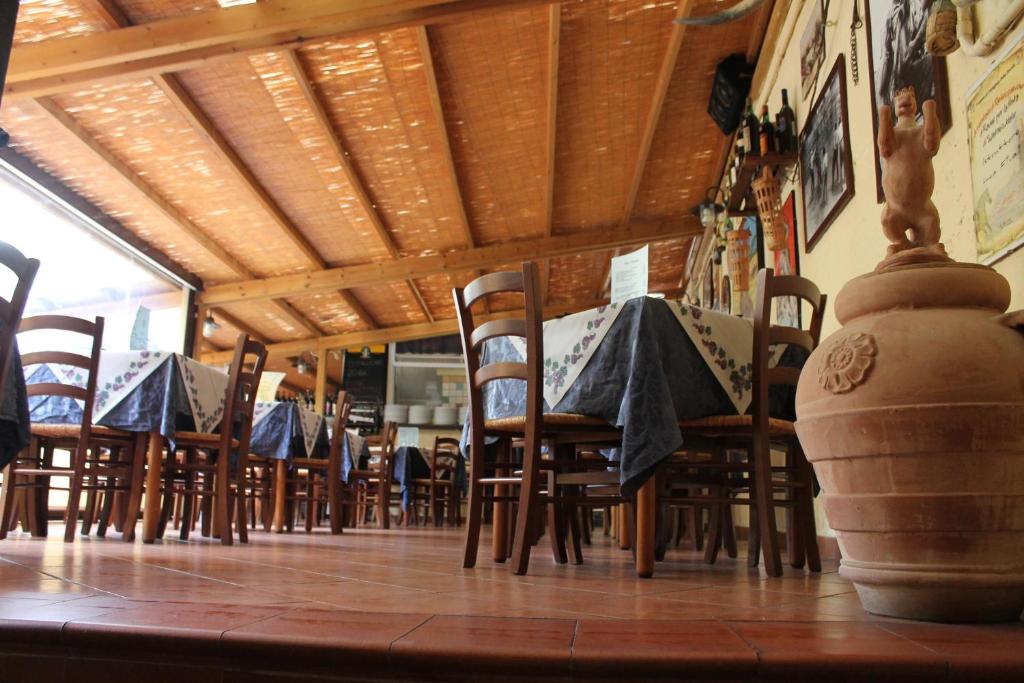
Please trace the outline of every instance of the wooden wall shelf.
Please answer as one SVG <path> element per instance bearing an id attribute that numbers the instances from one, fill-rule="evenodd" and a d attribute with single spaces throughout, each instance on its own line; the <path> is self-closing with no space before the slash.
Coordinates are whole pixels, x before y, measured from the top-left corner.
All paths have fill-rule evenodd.
<path id="1" fill-rule="evenodd" d="M 737 174 L 737 180 L 733 187 L 727 207 L 730 215 L 756 215 L 756 208 L 752 196 L 747 211 L 741 210 L 744 200 L 749 194 L 750 187 L 758 168 L 766 165 L 775 168 L 797 163 L 799 157 L 797 152 L 788 152 L 786 153 L 772 153 L 757 156 L 746 155 Z"/>

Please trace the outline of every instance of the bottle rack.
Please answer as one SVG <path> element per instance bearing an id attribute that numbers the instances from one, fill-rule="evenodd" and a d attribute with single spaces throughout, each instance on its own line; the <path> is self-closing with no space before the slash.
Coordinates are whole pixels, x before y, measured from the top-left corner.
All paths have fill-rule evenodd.
<path id="1" fill-rule="evenodd" d="M 750 187 L 758 168 L 768 165 L 774 168 L 796 164 L 799 157 L 797 151 L 792 152 L 780 153 L 771 152 L 767 154 L 754 156 L 749 154 L 745 156 L 737 174 L 737 179 L 732 188 L 727 208 L 730 215 L 737 216 L 757 215 L 756 205 L 750 192 Z M 743 210 L 744 200 L 748 200 L 746 204 L 747 208 Z"/>

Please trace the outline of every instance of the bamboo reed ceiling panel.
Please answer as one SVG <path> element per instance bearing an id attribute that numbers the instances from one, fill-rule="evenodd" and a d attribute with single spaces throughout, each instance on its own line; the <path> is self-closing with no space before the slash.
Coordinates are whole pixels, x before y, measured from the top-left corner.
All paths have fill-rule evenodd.
<path id="1" fill-rule="evenodd" d="M 622 219 L 639 147 L 653 95 L 660 63 L 667 46 L 676 4 L 670 0 L 595 0 L 586 2 L 567 2 L 563 4 L 559 69 L 553 223 L 557 232 L 574 231 L 590 226 L 617 222 Z"/>
<path id="2" fill-rule="evenodd" d="M 433 115 L 418 38 L 414 29 L 403 29 L 349 41 L 327 41 L 300 51 L 345 149 L 350 153 L 368 191 L 402 256 L 450 250 L 466 246 L 457 220 L 458 206 L 443 152 L 445 130 Z"/>
<path id="3" fill-rule="evenodd" d="M 237 275 L 220 261 L 198 246 L 192 238 L 155 208 L 135 187 L 96 156 L 66 129 L 56 123 L 35 104 L 29 103 L 15 105 L 5 102 L 0 113 L 0 126 L 10 133 L 13 147 L 117 220 L 142 239 L 165 253 L 168 257 L 208 282 L 236 279 Z"/>
<path id="4" fill-rule="evenodd" d="M 730 53 L 745 53 L 751 31 L 755 30 L 758 13 L 754 12 L 741 21 L 718 26 L 687 28 L 654 139 L 634 213 L 641 218 L 685 213 L 702 200 L 707 187 L 715 183 L 718 170 L 716 163 L 725 137 L 706 112 L 716 65 Z M 715 2 L 701 2 L 694 7 L 694 14 L 705 14 L 714 9 Z"/>
<path id="5" fill-rule="evenodd" d="M 458 23 L 441 24 L 428 28 L 439 89 L 468 218 L 478 243 L 485 244 L 544 234 L 545 227 L 546 166 L 545 161 L 548 7 L 536 6 L 500 13 L 477 13 Z"/>
<path id="6" fill-rule="evenodd" d="M 309 337 L 309 333 L 304 329 L 296 325 L 290 317 L 284 315 L 270 300 L 257 301 L 231 304 L 217 307 L 269 339 L 276 341 L 284 341 L 305 338 Z"/>
<path id="7" fill-rule="evenodd" d="M 692 238 L 680 239 L 650 244 L 649 263 L 649 290 L 654 291 L 676 288 L 685 265 L 689 250 L 689 246 Z"/>
<path id="8" fill-rule="evenodd" d="M 236 150 L 242 152 L 271 194 L 278 199 L 282 207 L 299 225 L 323 258 L 330 264 L 342 265 L 389 258 L 390 254 L 379 238 L 342 168 L 342 163 L 316 118 L 313 109 L 302 93 L 294 74 L 280 52 L 249 56 L 246 67 L 259 76 L 264 92 L 257 96 L 262 105 L 267 98 L 278 116 L 266 111 L 263 120 L 270 138 L 261 137 L 254 140 L 247 130 L 238 131 Z M 222 98 L 226 118 L 234 107 L 230 98 Z M 251 105 L 247 100 L 246 115 Z"/>
<path id="9" fill-rule="evenodd" d="M 368 329 L 368 324 L 361 319 L 345 302 L 338 292 L 322 292 L 299 297 L 290 297 L 286 300 L 312 322 L 327 334 L 337 334 Z"/>
<path id="10" fill-rule="evenodd" d="M 456 316 L 452 294 L 452 288 L 457 283 L 457 279 L 451 278 L 446 275 L 436 275 L 415 280 L 417 285 L 432 314 L 438 319 L 452 318 Z M 473 278 L 469 277 L 467 282 Z"/>
<path id="11" fill-rule="evenodd" d="M 596 279 L 600 276 L 609 256 L 608 252 L 589 252 L 572 256 L 559 257 L 551 260 L 550 277 L 548 288 L 548 302 L 553 303 L 566 303 L 576 300 L 588 300 L 594 297 Z"/>
<path id="12" fill-rule="evenodd" d="M 111 153 L 145 178 L 148 184 L 251 270 L 265 276 L 295 272 L 309 265 L 301 252 L 251 199 L 241 183 L 221 160 L 213 153 L 201 134 L 178 112 L 160 89 L 149 80 L 111 84 L 105 83 L 55 98 L 58 105 L 72 116 Z M 245 124 L 258 130 L 258 119 Z M 230 87 L 231 78 L 226 78 L 223 87 Z"/>
<path id="13" fill-rule="evenodd" d="M 105 28 L 103 21 L 87 4 L 65 0 L 21 0 L 15 32 L 14 41 L 15 45 L 23 44 L 56 38 L 65 38 L 99 31 Z"/>
<path id="14" fill-rule="evenodd" d="M 351 290 L 375 318 L 380 326 L 384 327 L 428 322 L 406 282 L 395 282 L 368 287 L 355 288 Z"/>

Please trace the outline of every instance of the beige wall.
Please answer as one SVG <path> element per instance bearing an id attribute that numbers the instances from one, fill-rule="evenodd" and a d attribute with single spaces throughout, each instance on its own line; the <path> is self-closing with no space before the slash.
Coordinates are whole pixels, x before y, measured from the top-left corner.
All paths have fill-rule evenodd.
<path id="1" fill-rule="evenodd" d="M 884 255 L 887 242 L 881 233 L 879 221 L 881 207 L 875 199 L 874 138 L 871 116 L 869 66 L 866 27 L 858 32 L 859 83 L 854 85 L 850 71 L 850 26 L 854 0 L 832 0 L 826 30 L 826 56 L 820 70 L 818 85 L 819 93 L 839 53 L 846 55 L 846 77 L 855 192 L 849 204 L 807 254 L 803 249 L 803 208 L 798 186 L 796 190 L 801 274 L 815 281 L 833 299 L 846 281 L 870 270 Z M 965 108 L 965 94 L 1006 46 L 1022 34 L 1023 27 L 1019 25 L 991 57 L 971 57 L 961 50 L 946 58 L 953 127 L 943 137 L 939 154 L 935 157 L 936 187 L 933 198 L 941 217 L 944 243 L 952 259 L 973 263 L 977 260 L 972 213 Z M 812 102 L 800 102 L 799 42 L 815 0 L 794 0 L 774 55 L 761 55 L 774 65 L 781 54 L 781 60 L 765 81 L 764 90 L 772 114 L 781 106 L 780 89 L 787 88 L 801 131 Z M 1011 310 L 1024 309 L 1024 248 L 994 264 L 994 268 L 1010 280 L 1012 293 Z M 976 30 L 981 34 L 990 27 L 1002 0 L 985 0 L 976 7 Z M 825 335 L 838 329 L 831 306 L 826 316 Z M 783 187 L 784 198 L 798 181 Z M 755 102 L 758 111 L 764 95 Z M 865 0 L 859 0 L 862 14 Z"/>
<path id="2" fill-rule="evenodd" d="M 783 198 L 795 188 L 799 230 L 798 241 L 801 274 L 815 281 L 832 302 L 845 282 L 872 269 L 884 255 L 887 242 L 881 232 L 879 220 L 881 206 L 876 200 L 874 157 L 874 136 L 871 114 L 867 27 L 857 32 L 860 81 L 854 86 L 850 66 L 850 27 L 854 0 L 832 0 L 826 30 L 826 55 L 820 70 L 816 93 L 821 91 L 839 53 L 846 56 L 846 77 L 855 195 L 808 254 L 803 250 L 804 218 L 797 171 L 792 182 L 783 185 Z M 965 116 L 965 94 L 1001 52 L 1021 35 L 1024 27 L 1018 26 L 990 57 L 976 58 L 959 51 L 946 58 L 953 127 L 945 134 L 935 160 L 936 186 L 933 199 L 941 215 L 944 245 L 952 258 L 970 263 L 977 260 L 971 204 L 972 197 Z M 766 98 L 772 115 L 781 107 L 781 89 L 788 89 L 800 131 L 813 102 L 800 99 L 799 44 L 815 0 L 794 0 L 773 54 L 760 55 L 772 65 L 754 104 L 758 113 Z M 1009 280 L 1012 293 L 1011 310 L 1024 309 L 1024 248 L 998 261 L 993 267 Z M 1002 0 L 985 0 L 976 7 L 976 30 L 979 35 L 988 30 Z M 824 336 L 833 333 L 838 327 L 831 304 L 826 314 Z M 818 499 L 816 513 L 820 533 L 832 536 Z M 746 509 L 737 510 L 737 523 L 745 524 Z M 865 0 L 859 0 L 862 15 Z"/>

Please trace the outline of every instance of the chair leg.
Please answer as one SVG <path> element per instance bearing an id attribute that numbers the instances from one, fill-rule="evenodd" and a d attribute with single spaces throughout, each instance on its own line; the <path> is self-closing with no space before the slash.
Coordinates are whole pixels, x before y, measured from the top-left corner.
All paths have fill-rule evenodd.
<path id="1" fill-rule="evenodd" d="M 552 555 L 556 563 L 565 565 L 568 561 L 568 557 L 565 542 L 564 514 L 556 500 L 554 494 L 556 489 L 555 482 L 556 473 L 552 470 L 547 472 L 548 492 L 552 497 L 547 506 L 547 531 L 551 545 Z"/>
<path id="2" fill-rule="evenodd" d="M 163 478 L 163 494 L 157 531 L 157 538 L 163 538 L 173 507 L 175 499 L 174 484 L 174 479 L 176 459 L 176 454 L 170 452 L 169 457 L 169 462 Z"/>
<path id="3" fill-rule="evenodd" d="M 588 546 L 592 545 L 592 540 L 591 536 L 592 528 L 592 508 L 581 506 L 577 508 L 580 525 L 582 543 Z"/>
<path id="4" fill-rule="evenodd" d="M 494 562 L 503 563 L 509 556 L 509 535 L 508 531 L 511 509 L 511 502 L 503 500 L 495 500 L 492 505 L 492 554 Z M 510 452 L 511 444 L 506 440 L 501 443 L 497 456 L 496 477 L 507 477 L 509 473 Z M 493 486 L 495 499 L 510 495 L 510 486 L 502 484 Z M 523 517 L 524 531 L 528 533 L 530 521 L 527 515 Z M 524 542 L 529 540 L 524 533 Z"/>
<path id="5" fill-rule="evenodd" d="M 709 514 L 709 524 L 708 535 L 704 548 L 704 562 L 707 564 L 714 564 L 717 558 L 719 550 L 722 544 L 722 529 L 723 505 L 719 504 L 712 504 L 708 506 Z M 701 514 L 699 507 L 695 507 L 695 516 L 699 521 Z M 712 489 L 712 495 L 719 495 L 718 489 Z"/>
<path id="6" fill-rule="evenodd" d="M 0 540 L 5 539 L 10 528 L 14 509 L 16 483 L 13 471 L 17 459 L 3 469 L 3 482 L 0 488 Z"/>
<path id="7" fill-rule="evenodd" d="M 75 538 L 75 533 L 78 522 L 78 514 L 81 502 L 80 500 L 88 451 L 88 443 L 80 441 L 73 455 L 74 460 L 70 476 L 69 497 L 66 512 L 64 542 L 73 542 Z"/>
<path id="8" fill-rule="evenodd" d="M 25 493 L 33 499 L 36 516 L 34 522 L 32 531 L 34 536 L 48 537 L 48 512 L 51 477 L 38 477 L 34 481 L 38 487 Z M 53 446 L 48 444 L 44 448 L 42 454 L 42 468 L 47 469 L 52 467 L 54 450 Z"/>
<path id="9" fill-rule="evenodd" d="M 767 435 L 762 433 L 755 436 L 752 452 L 754 459 L 754 467 L 757 508 L 757 519 L 766 574 L 775 577 L 783 575 L 779 550 L 777 526 L 775 516 L 770 453 Z"/>
<path id="10" fill-rule="evenodd" d="M 126 502 L 122 507 L 123 515 L 121 519 L 122 537 L 122 542 L 130 542 L 134 540 L 136 524 L 141 510 L 146 471 L 147 452 L 149 441 L 149 435 L 141 432 L 137 437 L 132 449 L 131 481 Z"/>
<path id="11" fill-rule="evenodd" d="M 229 472 L 229 453 L 218 453 L 214 483 L 215 490 L 214 497 L 214 528 L 219 532 L 222 545 L 233 545 L 233 532 L 231 522 L 230 477 Z"/>
<path id="12" fill-rule="evenodd" d="M 797 452 L 797 459 L 800 470 L 800 480 L 804 485 L 797 491 L 797 515 L 799 530 L 803 537 L 803 543 L 807 561 L 808 569 L 813 572 L 821 572 L 820 554 L 817 542 L 817 532 L 814 513 L 812 485 L 813 477 L 812 467 L 802 452 Z"/>
<path id="13" fill-rule="evenodd" d="M 579 508 L 573 505 L 566 505 L 562 516 L 568 521 L 569 541 L 568 545 L 573 565 L 580 565 L 584 563 L 581 544 L 582 537 L 579 513 L 583 508 Z M 575 495 L 579 492 L 575 489 L 571 495 Z"/>
<path id="14" fill-rule="evenodd" d="M 86 494 L 86 502 L 83 510 L 80 534 L 85 536 L 90 535 L 94 521 L 97 502 L 97 489 L 89 488 Z M 30 514 L 35 515 L 35 510 L 31 509 Z"/>
<path id="15" fill-rule="evenodd" d="M 463 568 L 473 568 L 476 563 L 482 519 L 483 505 L 482 496 L 483 492 L 479 480 L 484 464 L 484 454 L 470 454 L 473 459 L 470 477 L 469 476 L 466 532 L 465 539 Z"/>
<path id="16" fill-rule="evenodd" d="M 247 497 L 248 485 L 248 455 L 241 457 L 237 465 L 234 487 L 234 497 L 236 512 L 236 524 L 240 543 L 248 543 Z M 231 495 L 231 489 L 229 485 L 229 495 Z"/>

